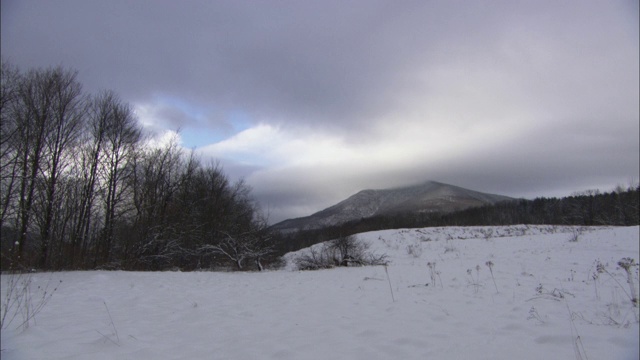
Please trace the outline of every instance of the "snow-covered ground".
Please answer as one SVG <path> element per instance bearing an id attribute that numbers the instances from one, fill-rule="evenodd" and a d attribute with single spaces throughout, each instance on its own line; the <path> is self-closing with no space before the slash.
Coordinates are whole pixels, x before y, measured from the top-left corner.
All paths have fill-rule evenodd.
<path id="1" fill-rule="evenodd" d="M 639 227 L 617 228 L 590 228 L 578 234 L 573 228 L 542 226 L 515 226 L 507 227 L 462 227 L 380 231 L 357 235 L 361 240 L 369 242 L 375 252 L 388 254 L 391 262 L 387 268 L 381 266 L 307 271 L 283 270 L 258 273 L 174 272 L 110 272 L 100 271 L 33 274 L 32 303 L 37 304 L 42 296 L 37 287 L 58 288 L 27 329 L 19 326 L 20 315 L 2 333 L 0 354 L 3 360 L 18 359 L 590 359 L 638 359 L 639 349 L 637 311 L 630 302 L 631 292 L 625 271 L 616 264 L 623 258 L 639 259 Z M 2 298 L 4 303 L 9 277 L 2 275 Z M 638 266 L 632 268 L 636 292 L 638 288 Z M 570 241 L 577 234 L 577 242 Z"/>

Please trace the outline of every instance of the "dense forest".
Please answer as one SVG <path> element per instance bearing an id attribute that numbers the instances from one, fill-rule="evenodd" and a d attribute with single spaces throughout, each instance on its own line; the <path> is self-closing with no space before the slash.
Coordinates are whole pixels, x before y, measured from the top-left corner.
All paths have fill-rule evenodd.
<path id="1" fill-rule="evenodd" d="M 131 106 L 111 91 L 89 94 L 84 93 L 75 71 L 60 68 L 34 69 L 24 72 L 7 62 L 2 61 L 0 108 L 0 191 L 1 269 L 128 269 L 151 270 L 172 268 L 193 269 L 230 265 L 241 269 L 250 261 L 260 268 L 262 258 L 273 252 L 266 225 L 250 196 L 250 188 L 242 181 L 231 183 L 217 163 L 204 163 L 192 153 L 185 154 L 175 139 L 159 145 L 145 135 Z"/>
<path id="2" fill-rule="evenodd" d="M 524 224 L 570 225 L 587 226 L 604 225 L 625 226 L 640 225 L 640 186 L 636 185 L 626 189 L 619 187 L 610 193 L 602 193 L 597 190 L 592 190 L 564 198 L 537 198 L 533 200 L 520 199 L 448 213 L 399 213 L 392 215 L 369 217 L 326 228 L 277 235 L 278 253 L 284 253 L 301 249 L 317 243 L 344 236 L 370 231 L 386 229 L 455 226 L 490 226 Z"/>
<path id="3" fill-rule="evenodd" d="M 23 71 L 3 60 L 1 69 L 0 114 L 0 268 L 16 270 L 111 269 L 146 270 L 180 269 L 185 270 L 227 268 L 261 270 L 265 264 L 277 262 L 280 255 L 320 242 L 362 232 L 382 229 L 445 226 L 531 224 L 586 225 L 639 225 L 639 187 L 635 186 L 606 193 L 594 191 L 560 199 L 518 200 L 451 213 L 396 214 L 389 216 L 367 218 L 333 227 L 288 234 L 272 233 L 251 195 L 251 189 L 242 181 L 231 182 L 217 163 L 205 163 L 192 152 L 186 154 L 175 138 L 159 143 L 145 134 L 131 106 L 111 90 L 89 95 L 83 91 L 75 71 L 60 67 Z"/>

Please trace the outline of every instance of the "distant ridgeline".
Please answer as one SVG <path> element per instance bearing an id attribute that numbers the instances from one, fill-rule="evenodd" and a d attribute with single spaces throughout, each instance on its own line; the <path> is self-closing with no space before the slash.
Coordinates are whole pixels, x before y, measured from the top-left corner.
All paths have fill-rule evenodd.
<path id="1" fill-rule="evenodd" d="M 452 212 L 423 212 L 397 213 L 373 216 L 350 221 L 338 225 L 283 234 L 278 235 L 278 253 L 284 253 L 301 249 L 326 240 L 358 233 L 387 229 L 451 226 L 491 226 L 527 224 L 602 226 L 629 226 L 640 225 L 640 185 L 606 193 L 602 193 L 596 190 L 584 192 L 578 195 L 560 198 L 537 198 L 533 200 L 517 199 L 499 202 Z"/>

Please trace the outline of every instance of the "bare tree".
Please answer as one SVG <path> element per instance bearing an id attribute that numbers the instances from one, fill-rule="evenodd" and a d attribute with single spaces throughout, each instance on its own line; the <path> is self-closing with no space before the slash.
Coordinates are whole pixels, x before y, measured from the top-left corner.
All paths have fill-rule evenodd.
<path id="1" fill-rule="evenodd" d="M 60 178 L 69 168 L 75 154 L 74 149 L 80 134 L 84 113 L 84 99 L 82 95 L 80 83 L 76 80 L 77 72 L 67 71 L 57 67 L 48 73 L 51 83 L 51 104 L 50 117 L 47 122 L 44 140 L 44 154 L 41 171 L 43 180 L 43 207 L 40 211 L 43 221 L 40 227 L 40 253 L 39 266 L 44 269 L 47 265 L 54 215 L 58 213 L 55 204 L 60 196 L 57 186 Z"/>
<path id="2" fill-rule="evenodd" d="M 259 270 L 263 269 L 262 260 L 273 252 L 274 248 L 271 242 L 271 237 L 267 229 L 266 221 L 260 218 L 257 209 L 250 196 L 251 188 L 242 180 L 236 183 L 229 189 L 228 196 L 223 197 L 221 204 L 223 217 L 219 219 L 215 232 L 210 232 L 205 243 L 198 248 L 199 253 L 220 255 L 233 263 L 239 271 L 244 269 L 246 260 L 253 260 Z"/>
<path id="3" fill-rule="evenodd" d="M 223 236 L 217 243 L 203 245 L 199 251 L 222 255 L 234 263 L 238 270 L 243 270 L 245 265 L 245 260 L 252 259 L 255 263 L 258 270 L 262 271 L 264 268 L 262 262 L 265 257 L 273 253 L 273 246 L 270 242 L 271 238 L 265 228 L 255 227 L 246 231 L 232 234 L 226 231 L 219 231 Z"/>
<path id="4" fill-rule="evenodd" d="M 14 247 L 14 260 L 26 267 L 29 261 L 24 260 L 25 249 L 38 244 L 35 240 L 39 240 L 40 251 L 38 264 L 42 267 L 46 266 L 51 235 L 55 214 L 54 203 L 58 200 L 57 185 L 59 178 L 70 167 L 71 153 L 81 129 L 83 119 L 81 86 L 76 79 L 77 73 L 60 67 L 54 68 L 32 70 L 24 75 L 4 61 L 2 67 L 2 88 L 0 106 L 2 138 L 0 144 L 2 187 L 2 212 L 0 216 L 0 225 L 4 225 L 9 216 L 12 217 L 17 234 Z M 39 235 L 38 239 L 33 238 L 35 234 Z"/>
<path id="5" fill-rule="evenodd" d="M 119 217 L 130 209 L 126 208 L 126 193 L 130 184 L 129 180 L 133 169 L 132 162 L 136 154 L 136 150 L 142 136 L 140 127 L 130 105 L 114 97 L 111 103 L 112 109 L 106 121 L 104 139 L 105 162 L 102 166 L 103 173 L 104 195 L 103 199 L 104 211 L 103 226 L 93 264 L 97 265 L 98 261 L 107 262 L 111 261 L 111 254 L 114 234 L 115 224 Z"/>
<path id="6" fill-rule="evenodd" d="M 132 185 L 133 204 L 135 208 L 134 221 L 136 225 L 136 235 L 129 238 L 126 242 L 125 253 L 128 258 L 139 256 L 158 259 L 171 259 L 180 257 L 182 249 L 181 240 L 184 234 L 183 225 L 187 227 L 188 223 L 178 224 L 176 217 L 187 210 L 192 204 L 186 204 L 185 208 L 175 209 L 175 198 L 186 178 L 185 174 L 189 173 L 192 169 L 191 160 L 183 161 L 183 153 L 176 138 L 171 139 L 167 144 L 157 147 L 147 147 L 133 160 Z"/>
<path id="7" fill-rule="evenodd" d="M 5 221 L 9 216 L 13 215 L 12 211 L 14 208 L 12 204 L 15 200 L 15 194 L 14 189 L 18 180 L 18 153 L 16 149 L 16 138 L 17 128 L 12 110 L 14 109 L 13 103 L 16 101 L 20 77 L 18 70 L 3 60 L 1 64 L 0 81 L 0 195 L 0 228 L 3 227 Z"/>
<path id="8" fill-rule="evenodd" d="M 0 231 L 2 235 L 0 239 L 2 269 L 12 265 L 15 256 L 11 254 L 14 249 L 13 243 L 17 240 L 13 230 L 5 226 L 9 221 L 15 223 L 17 195 L 17 188 L 20 182 L 20 174 L 19 153 L 17 149 L 17 126 L 13 112 L 16 108 L 15 103 L 18 97 L 18 88 L 21 80 L 19 70 L 2 59 L 0 77 Z"/>
<path id="9" fill-rule="evenodd" d="M 43 160 L 46 149 L 46 139 L 48 124 L 52 116 L 53 89 L 54 85 L 53 70 L 32 70 L 22 77 L 17 89 L 16 100 L 12 104 L 12 113 L 15 123 L 16 151 L 18 155 L 17 159 L 19 170 L 19 177 L 17 206 L 16 229 L 18 229 L 18 237 L 16 242 L 15 261 L 19 263 L 24 263 L 24 256 L 29 234 L 31 230 L 33 211 L 33 206 L 35 201 L 37 180 L 42 170 Z"/>
<path id="10" fill-rule="evenodd" d="M 70 262 L 71 266 L 77 266 L 84 256 L 90 241 L 90 235 L 97 212 L 95 208 L 96 202 L 96 197 L 100 183 L 99 176 L 104 164 L 106 153 L 106 133 L 111 119 L 114 115 L 114 109 L 119 102 L 116 94 L 111 91 L 102 91 L 90 100 L 87 110 L 87 119 L 81 145 L 76 164 L 76 177 L 80 180 L 76 192 L 76 210 L 72 222 L 72 230 L 70 236 Z"/>
<path id="11" fill-rule="evenodd" d="M 334 260 L 335 258 L 336 265 L 347 266 L 354 264 L 361 265 L 364 263 L 364 257 L 368 248 L 368 244 L 358 240 L 355 235 L 350 235 L 348 236 L 341 236 L 333 240 L 328 243 L 328 248 L 334 251 L 335 255 Z"/>

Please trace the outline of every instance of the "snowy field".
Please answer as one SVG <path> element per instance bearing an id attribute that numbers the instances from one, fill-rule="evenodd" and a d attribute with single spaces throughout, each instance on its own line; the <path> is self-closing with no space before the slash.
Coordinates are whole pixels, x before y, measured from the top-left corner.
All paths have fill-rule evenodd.
<path id="1" fill-rule="evenodd" d="M 59 287 L 28 327 L 21 326 L 20 313 L 1 335 L 2 360 L 21 359 L 589 359 L 639 359 L 638 310 L 631 305 L 632 290 L 626 272 L 616 264 L 625 257 L 639 261 L 639 227 L 617 228 L 589 228 L 577 233 L 576 228 L 544 226 L 513 226 L 509 227 L 462 227 L 380 231 L 357 235 L 370 244 L 373 251 L 389 255 L 390 266 L 343 268 L 315 271 L 295 271 L 291 261 L 286 269 L 259 273 L 173 272 L 117 272 L 96 271 L 33 274 L 31 289 L 33 305 L 42 298 L 41 289 Z M 2 275 L 2 302 L 8 289 L 9 276 Z M 638 291 L 638 266 L 631 268 L 634 286 Z M 297 254 L 288 254 L 287 259 L 292 260 Z"/>

